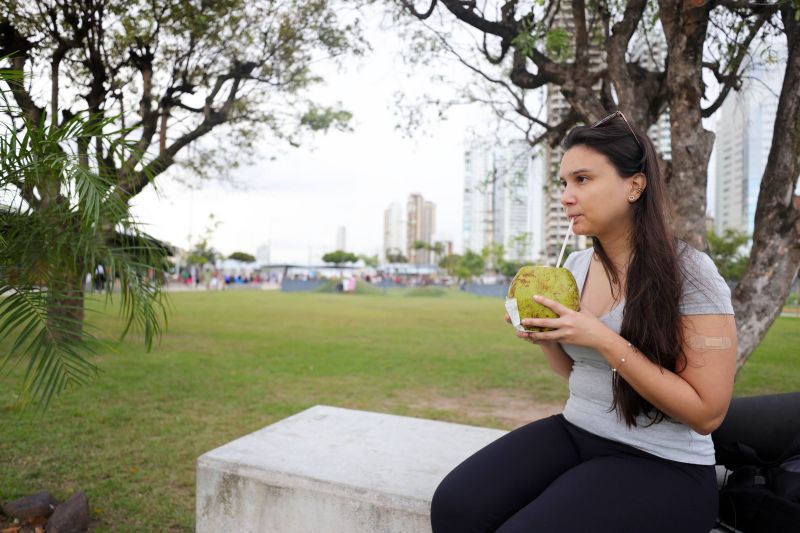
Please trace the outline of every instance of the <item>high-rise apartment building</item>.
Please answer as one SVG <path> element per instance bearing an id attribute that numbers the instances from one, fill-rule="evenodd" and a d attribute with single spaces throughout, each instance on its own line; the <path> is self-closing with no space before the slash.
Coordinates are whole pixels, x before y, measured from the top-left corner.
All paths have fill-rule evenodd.
<path id="1" fill-rule="evenodd" d="M 431 264 L 433 260 L 433 255 L 431 251 L 424 248 L 416 248 L 417 243 L 423 243 L 427 245 L 433 245 L 432 236 L 436 229 L 436 208 L 433 202 L 425 201 L 421 194 L 414 193 L 409 195 L 407 202 L 406 237 L 406 249 L 409 262 L 415 264 Z"/>
<path id="2" fill-rule="evenodd" d="M 543 247 L 542 219 L 543 215 L 543 184 L 542 159 L 534 156 L 538 153 L 524 140 L 514 141 L 502 146 L 494 146 L 487 140 L 475 139 L 465 149 L 465 172 L 463 234 L 464 249 L 479 252 L 485 247 L 494 243 L 502 244 L 506 253 L 504 258 L 525 261 L 538 261 Z"/>
<path id="3" fill-rule="evenodd" d="M 344 226 L 340 226 L 337 231 L 336 240 L 336 250 L 341 250 L 346 251 L 346 229 Z"/>
<path id="4" fill-rule="evenodd" d="M 716 135 L 715 233 L 721 234 L 727 229 L 734 229 L 753 235 L 755 212 L 761 181 L 771 146 L 773 129 L 783 77 L 783 70 L 777 65 L 755 67 L 750 73 L 740 92 L 731 92 L 721 106 Z"/>
<path id="5" fill-rule="evenodd" d="M 490 174 L 492 166 L 492 154 L 486 142 L 481 139 L 474 139 L 466 146 L 464 156 L 464 166 L 465 170 L 463 196 L 463 250 L 481 251 L 487 241 L 487 231 L 493 234 L 493 220 L 489 218 L 493 216 L 492 202 L 493 198 L 487 191 L 490 181 Z"/>
<path id="6" fill-rule="evenodd" d="M 384 212 L 384 233 L 382 253 L 381 259 L 386 259 L 388 255 L 406 255 L 407 251 L 405 212 L 400 202 L 393 202 Z"/>

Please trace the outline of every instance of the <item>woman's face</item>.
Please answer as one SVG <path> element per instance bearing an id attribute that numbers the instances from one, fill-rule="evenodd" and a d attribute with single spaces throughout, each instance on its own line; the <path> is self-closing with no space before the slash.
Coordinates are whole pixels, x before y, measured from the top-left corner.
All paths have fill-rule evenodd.
<path id="1" fill-rule="evenodd" d="M 560 165 L 560 180 L 562 188 L 561 201 L 568 215 L 573 221 L 573 232 L 578 235 L 590 235 L 601 237 L 627 231 L 632 223 L 632 206 L 628 199 L 639 188 L 644 188 L 644 175 L 638 174 L 633 178 L 621 178 L 606 156 L 584 145 L 576 145 L 565 152 Z"/>

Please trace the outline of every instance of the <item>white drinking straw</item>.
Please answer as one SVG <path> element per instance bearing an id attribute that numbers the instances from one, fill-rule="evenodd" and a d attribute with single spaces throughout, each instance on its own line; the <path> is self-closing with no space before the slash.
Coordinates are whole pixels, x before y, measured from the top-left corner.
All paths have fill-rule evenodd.
<path id="1" fill-rule="evenodd" d="M 566 233 L 565 237 L 556 266 L 557 269 L 560 266 L 563 255 L 570 235 L 574 220 L 575 219 L 571 217 L 569 226 Z"/>

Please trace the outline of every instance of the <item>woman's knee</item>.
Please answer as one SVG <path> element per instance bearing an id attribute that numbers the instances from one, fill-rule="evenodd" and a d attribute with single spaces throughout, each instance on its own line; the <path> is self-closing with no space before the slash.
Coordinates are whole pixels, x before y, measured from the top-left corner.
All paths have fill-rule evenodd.
<path id="1" fill-rule="evenodd" d="M 446 533 L 450 531 L 457 531 L 461 524 L 462 518 L 459 511 L 463 504 L 459 492 L 458 488 L 451 480 L 452 476 L 448 475 L 438 485 L 432 497 L 430 514 L 432 527 L 434 533 Z"/>
<path id="2" fill-rule="evenodd" d="M 486 517 L 480 516 L 480 508 L 470 499 L 475 497 L 474 488 L 461 482 L 454 476 L 450 474 L 440 482 L 433 495 L 431 502 L 430 516 L 433 533 L 454 533 L 485 532 L 493 530 L 484 523 Z"/>

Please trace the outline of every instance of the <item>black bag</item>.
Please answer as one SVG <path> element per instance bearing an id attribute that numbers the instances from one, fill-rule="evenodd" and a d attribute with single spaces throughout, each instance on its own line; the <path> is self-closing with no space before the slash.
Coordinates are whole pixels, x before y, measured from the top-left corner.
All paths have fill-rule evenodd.
<path id="1" fill-rule="evenodd" d="M 738 398 L 733 399 L 725 421 L 712 435 L 715 445 L 717 463 L 731 470 L 719 492 L 719 521 L 721 526 L 745 533 L 800 533 L 800 392 L 776 395 Z"/>

